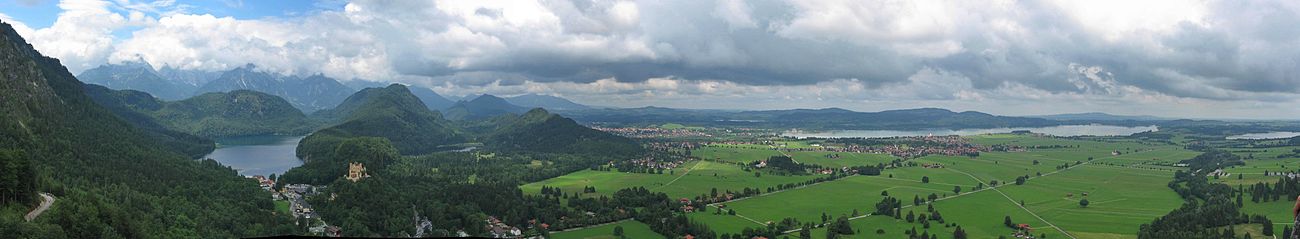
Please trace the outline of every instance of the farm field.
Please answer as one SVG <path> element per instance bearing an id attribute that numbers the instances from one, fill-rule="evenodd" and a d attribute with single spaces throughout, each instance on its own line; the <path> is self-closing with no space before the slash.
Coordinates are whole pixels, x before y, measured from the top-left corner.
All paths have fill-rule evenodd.
<path id="1" fill-rule="evenodd" d="M 624 237 L 630 239 L 661 239 L 665 237 L 654 232 L 645 224 L 634 220 L 626 220 L 609 224 L 569 231 L 559 232 L 555 232 L 551 234 L 551 238 L 560 239 L 619 239 L 613 233 L 615 227 L 621 226 L 623 229 Z"/>
<path id="2" fill-rule="evenodd" d="M 1023 185 L 1010 185 L 999 189 L 1010 197 L 1018 201 L 1024 201 L 1025 207 L 1064 230 L 1073 233 L 1102 236 L 1108 234 L 1132 236 L 1141 224 L 1150 222 L 1151 218 L 1157 218 L 1178 207 L 1184 202 L 1177 194 L 1161 183 L 1154 183 L 1172 178 L 1172 173 L 1164 171 L 1092 166 L 1083 165 L 1053 175 L 1030 179 Z M 1079 200 L 1088 199 L 1090 203 L 1087 207 L 1079 206 Z"/>
<path id="3" fill-rule="evenodd" d="M 841 216 L 851 217 L 850 224 L 860 233 L 840 236 L 850 238 L 908 238 L 903 232 L 915 228 L 921 233 L 951 237 L 954 223 L 961 226 L 970 238 L 994 238 L 1010 235 L 1015 231 L 1002 223 L 1007 216 L 1016 224 L 1030 225 L 1033 235 L 1051 238 L 1135 238 L 1139 227 L 1183 205 L 1183 199 L 1167 186 L 1176 171 L 1183 169 L 1172 165 L 1201 153 L 1175 146 L 1120 140 L 1106 142 L 1006 134 L 971 136 L 974 142 L 1031 146 L 1022 152 L 982 152 L 976 157 L 933 155 L 905 160 L 905 166 L 885 169 L 879 176 L 856 176 L 714 204 L 704 211 L 684 214 L 691 220 L 705 224 L 718 234 L 737 234 L 748 228 L 761 228 L 767 223 L 792 218 L 801 223 L 821 224 L 823 214 L 833 220 Z M 574 192 L 586 186 L 596 186 L 598 195 L 611 193 L 620 187 L 640 186 L 675 197 L 690 198 L 716 188 L 723 190 L 751 187 L 765 188 L 783 183 L 803 182 L 818 176 L 790 176 L 764 175 L 756 177 L 736 163 L 757 161 L 783 153 L 768 146 L 733 145 L 695 150 L 694 155 L 710 161 L 692 161 L 674 170 L 675 174 L 633 174 L 587 170 L 523 186 L 527 193 L 546 185 Z M 1257 159 L 1247 160 L 1245 165 L 1224 170 L 1235 175 L 1211 180 L 1235 186 L 1277 181 L 1277 176 L 1263 176 L 1263 171 L 1277 172 L 1300 163 L 1300 158 L 1258 159 L 1264 152 L 1254 152 Z M 891 155 L 846 153 L 835 159 L 826 157 L 827 151 L 787 151 L 798 163 L 831 166 L 874 165 L 895 160 Z M 945 223 L 932 222 L 928 230 L 919 223 L 878 215 L 868 216 L 883 197 L 882 190 L 903 201 L 903 213 L 930 214 L 926 207 L 931 206 L 942 213 Z M 1292 201 L 1254 203 L 1246 201 L 1243 213 L 1265 215 L 1275 222 L 1287 222 Z M 940 198 L 930 204 L 912 205 L 913 197 L 926 198 L 931 192 Z M 825 238 L 826 228 L 813 228 L 813 238 Z M 1015 185 L 1016 177 L 1028 176 L 1024 185 Z M 1239 225 L 1243 229 L 1258 232 L 1258 227 Z M 781 143 L 801 147 L 814 143 Z M 1085 198 L 1090 202 L 1086 208 L 1078 203 Z M 1000 182 L 998 187 L 988 187 L 993 180 Z M 798 231 L 784 235 L 796 238 Z M 736 215 L 728 215 L 727 210 L 734 210 Z M 1281 232 L 1281 223 L 1274 231 Z"/>
<path id="4" fill-rule="evenodd" d="M 761 160 L 765 160 L 772 156 L 776 156 L 781 155 L 779 151 L 772 149 L 768 146 L 762 145 L 724 145 L 720 146 L 714 146 L 704 147 L 692 151 L 692 156 L 702 159 L 726 162 L 743 163 L 748 163 Z"/>
<path id="5" fill-rule="evenodd" d="M 796 189 L 725 203 L 727 209 L 734 210 L 739 214 L 749 217 L 760 222 L 778 222 L 787 217 L 794 218 L 802 222 L 820 221 L 822 213 L 830 216 L 851 215 L 854 210 L 864 214 L 874 211 L 874 205 L 883 199 L 882 191 L 886 191 L 893 197 L 901 199 L 910 205 L 914 196 L 924 199 L 930 194 L 938 194 L 951 193 L 952 186 L 882 179 L 877 176 L 853 176 L 847 178 Z"/>
<path id="6" fill-rule="evenodd" d="M 665 193 L 674 198 L 690 198 L 711 192 L 714 187 L 720 192 L 731 191 L 740 191 L 746 188 L 757 188 L 764 189 L 782 184 L 803 182 L 819 177 L 815 175 L 803 175 L 785 176 L 762 174 L 756 178 L 753 172 L 745 172 L 739 165 L 699 160 L 686 163 L 668 173 L 660 174 L 630 173 L 611 171 L 584 170 L 574 173 L 538 182 L 523 185 L 520 189 L 527 193 L 539 193 L 542 186 L 556 187 L 568 193 L 581 192 L 584 187 L 592 186 L 598 190 L 594 193 L 587 193 L 582 195 L 592 197 L 603 195 L 608 196 L 622 188 L 644 187 L 652 191 Z"/>
<path id="7" fill-rule="evenodd" d="M 842 152 L 801 151 L 786 152 L 786 154 L 796 161 L 805 164 L 813 164 L 828 167 L 863 166 L 872 166 L 880 164 L 888 164 L 897 158 L 887 154 L 862 153 Z M 839 158 L 832 158 L 837 155 Z"/>

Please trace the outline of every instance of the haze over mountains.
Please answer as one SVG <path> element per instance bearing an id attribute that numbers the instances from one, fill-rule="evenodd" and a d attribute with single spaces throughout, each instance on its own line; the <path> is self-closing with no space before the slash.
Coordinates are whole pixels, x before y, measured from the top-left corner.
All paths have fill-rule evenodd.
<path id="1" fill-rule="evenodd" d="M 558 96 L 531 94 L 503 97 L 486 94 L 471 94 L 460 97 L 446 97 L 426 87 L 408 86 L 408 90 L 429 110 L 437 111 L 448 120 L 480 120 L 508 114 L 522 114 L 533 108 L 543 108 L 585 123 L 642 124 L 653 122 L 676 122 L 703 125 L 750 125 L 776 127 L 795 127 L 809 129 L 894 129 L 1032 127 L 1072 124 L 1105 123 L 1119 125 L 1150 125 L 1154 122 L 1167 121 L 1173 119 L 1149 116 L 1124 116 L 1093 112 L 1088 113 L 1028 116 L 999 116 L 975 111 L 957 112 L 935 108 L 904 109 L 875 112 L 859 112 L 837 108 L 742 111 L 744 110 L 702 110 L 653 107 L 631 108 L 608 108 L 583 105 Z M 347 108 L 345 100 L 354 93 L 370 87 L 386 87 L 384 83 L 375 81 L 355 80 L 344 82 L 319 74 L 302 77 L 263 72 L 251 64 L 221 72 L 212 72 L 177 70 L 167 66 L 156 72 L 147 62 L 138 61 L 106 65 L 81 73 L 86 81 L 117 89 L 131 89 L 146 92 L 164 100 L 178 100 L 210 92 L 226 92 L 234 90 L 249 90 L 262 92 L 282 98 L 306 114 L 324 110 L 318 117 L 335 118 L 347 116 L 333 113 L 335 107 Z"/>

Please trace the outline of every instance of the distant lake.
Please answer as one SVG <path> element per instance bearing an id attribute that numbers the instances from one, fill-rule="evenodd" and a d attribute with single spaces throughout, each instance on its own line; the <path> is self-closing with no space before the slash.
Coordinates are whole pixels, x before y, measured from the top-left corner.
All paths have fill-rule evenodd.
<path id="1" fill-rule="evenodd" d="M 1278 131 L 1279 132 L 1257 133 L 1245 134 L 1239 135 L 1229 136 L 1225 139 L 1276 139 L 1289 138 L 1293 137 L 1300 136 L 1300 132 L 1296 132 Z"/>
<path id="2" fill-rule="evenodd" d="M 239 174 L 247 176 L 258 175 L 282 174 L 292 168 L 302 165 L 302 161 L 295 156 L 295 149 L 300 140 L 306 136 L 246 136 L 242 137 L 216 138 L 217 148 L 211 153 L 203 157 L 210 158 L 238 170 Z"/>
<path id="3" fill-rule="evenodd" d="M 1066 125 L 1062 126 L 1023 128 L 1000 128 L 978 129 L 959 129 L 955 130 L 947 129 L 912 130 L 842 130 L 820 131 L 808 131 L 790 130 L 782 133 L 781 136 L 790 136 L 800 138 L 814 137 L 825 138 L 875 138 L 905 136 L 922 136 L 933 135 L 937 136 L 948 135 L 975 135 L 997 133 L 1007 133 L 1019 130 L 1026 130 L 1036 133 L 1040 133 L 1057 136 L 1083 136 L 1087 135 L 1098 136 L 1124 136 L 1147 131 L 1158 131 L 1156 126 L 1131 127 L 1102 125 Z"/>

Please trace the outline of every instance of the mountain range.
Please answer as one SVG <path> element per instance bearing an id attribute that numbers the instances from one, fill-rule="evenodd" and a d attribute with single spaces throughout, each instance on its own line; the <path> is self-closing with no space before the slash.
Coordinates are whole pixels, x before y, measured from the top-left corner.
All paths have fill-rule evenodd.
<path id="1" fill-rule="evenodd" d="M 305 77 L 289 76 L 261 71 L 254 65 L 250 64 L 226 71 L 216 72 L 193 70 L 182 70 L 167 66 L 156 72 L 149 63 L 142 60 L 103 65 L 85 71 L 77 77 L 90 83 L 97 84 L 120 90 L 127 89 L 145 92 L 164 100 L 174 101 L 213 92 L 227 92 L 235 90 L 252 90 L 278 96 L 286 100 L 301 111 L 308 112 L 334 107 L 355 90 L 334 79 L 318 74 Z"/>
<path id="2" fill-rule="evenodd" d="M 1033 127 L 1073 124 L 1099 123 L 1125 125 L 1150 125 L 1152 121 L 1165 121 L 1170 119 L 1148 116 L 1124 116 L 1099 113 L 1089 113 L 1029 116 L 1001 116 L 973 111 L 956 112 L 934 108 L 906 109 L 875 112 L 859 112 L 836 108 L 746 111 L 732 110 L 700 110 L 654 107 L 632 108 L 598 108 L 581 104 L 556 96 L 531 94 L 503 97 L 486 94 L 457 97 L 443 96 L 428 88 L 415 86 L 404 87 L 430 110 L 438 111 L 450 121 L 481 120 L 509 114 L 523 114 L 533 108 L 542 108 L 582 122 L 597 122 L 619 124 L 648 124 L 668 122 L 721 126 L 755 126 L 818 129 L 895 129 Z M 355 107 L 357 102 L 347 104 L 346 99 L 355 93 L 354 87 L 375 87 L 384 84 L 376 81 L 352 80 L 345 84 L 319 74 L 306 77 L 288 76 L 260 71 L 252 64 L 220 73 L 216 78 L 193 71 L 182 71 L 167 67 L 157 72 L 147 63 L 140 61 L 104 66 L 86 71 L 81 76 L 115 89 L 134 89 L 148 92 L 165 100 L 178 100 L 189 96 L 175 92 L 188 91 L 192 94 L 247 89 L 279 96 L 303 112 L 322 112 L 312 116 L 318 118 L 339 118 L 347 115 L 336 113 L 339 108 Z"/>
<path id="3" fill-rule="evenodd" d="M 124 62 L 120 64 L 110 64 L 86 70 L 76 77 L 90 84 L 102 85 L 114 89 L 135 90 L 149 93 L 154 96 L 166 100 L 177 100 L 189 97 L 198 88 L 199 84 L 190 84 L 177 80 L 169 80 L 160 75 L 149 63 L 142 61 Z"/>

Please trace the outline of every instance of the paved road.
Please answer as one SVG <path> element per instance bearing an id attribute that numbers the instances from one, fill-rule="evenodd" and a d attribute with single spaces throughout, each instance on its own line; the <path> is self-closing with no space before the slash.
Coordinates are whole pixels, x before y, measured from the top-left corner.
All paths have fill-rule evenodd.
<path id="1" fill-rule="evenodd" d="M 56 199 L 48 193 L 40 193 L 42 200 L 41 204 L 35 209 L 25 215 L 25 220 L 30 222 L 49 208 L 53 204 Z"/>

